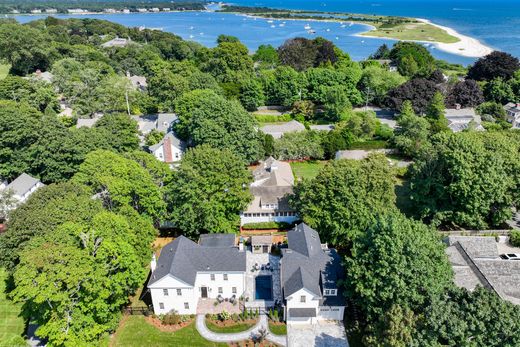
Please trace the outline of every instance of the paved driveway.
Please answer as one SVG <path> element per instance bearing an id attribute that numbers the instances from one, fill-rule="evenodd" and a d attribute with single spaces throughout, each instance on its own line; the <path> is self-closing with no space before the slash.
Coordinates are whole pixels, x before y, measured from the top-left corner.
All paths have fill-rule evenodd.
<path id="1" fill-rule="evenodd" d="M 342 322 L 326 321 L 328 322 L 321 322 L 311 325 L 298 325 L 288 324 L 287 329 L 287 335 L 288 347 L 349 347 L 345 330 Z"/>

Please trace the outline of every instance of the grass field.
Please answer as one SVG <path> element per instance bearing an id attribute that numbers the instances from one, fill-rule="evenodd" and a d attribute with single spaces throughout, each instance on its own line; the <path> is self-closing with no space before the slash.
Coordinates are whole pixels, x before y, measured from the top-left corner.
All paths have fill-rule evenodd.
<path id="1" fill-rule="evenodd" d="M 4 79 L 7 75 L 9 71 L 10 67 L 9 65 L 5 64 L 0 64 L 0 79 Z"/>
<path id="2" fill-rule="evenodd" d="M 278 335 L 286 335 L 287 333 L 287 326 L 284 324 L 276 324 L 276 325 L 271 322 L 269 322 L 269 329 L 273 334 Z"/>
<path id="3" fill-rule="evenodd" d="M 297 179 L 312 179 L 317 176 L 320 169 L 324 167 L 327 163 L 327 161 L 308 161 L 306 162 L 293 162 L 290 164 L 294 174 Z"/>
<path id="4" fill-rule="evenodd" d="M 430 24 L 424 23 L 406 23 L 387 27 L 383 25 L 371 31 L 364 33 L 360 35 L 387 38 L 392 38 L 400 40 L 427 41 L 445 43 L 455 43 L 460 41 L 458 38 L 450 35 L 444 30 Z"/>
<path id="5" fill-rule="evenodd" d="M 15 304 L 6 298 L 5 289 L 5 281 L 7 274 L 3 268 L 0 268 L 0 346 L 13 346 L 23 344 L 23 338 L 21 337 L 24 331 L 24 321 L 20 316 L 20 305 Z"/>
<path id="6" fill-rule="evenodd" d="M 192 324 L 175 332 L 163 332 L 159 330 L 145 321 L 144 317 L 140 316 L 129 316 L 125 322 L 119 328 L 114 337 L 114 339 L 110 345 L 113 347 L 140 347 L 144 346 L 151 347 L 167 347 L 171 346 L 184 347 L 226 347 L 228 344 L 215 343 L 205 340 L 198 332 L 195 327 L 195 323 Z"/>
<path id="7" fill-rule="evenodd" d="M 208 330 L 212 331 L 216 333 L 236 333 L 246 331 L 253 327 L 256 323 L 238 323 L 232 326 L 222 327 L 215 324 L 210 321 L 211 320 L 206 319 L 206 325 L 208 329 Z"/>

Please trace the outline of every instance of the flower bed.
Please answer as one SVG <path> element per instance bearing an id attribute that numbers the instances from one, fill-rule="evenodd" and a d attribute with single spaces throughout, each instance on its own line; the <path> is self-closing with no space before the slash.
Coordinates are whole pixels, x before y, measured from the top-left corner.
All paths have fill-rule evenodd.
<path id="1" fill-rule="evenodd" d="M 145 317 L 146 321 L 162 331 L 169 332 L 173 332 L 183 328 L 189 325 L 194 321 L 195 315 L 180 315 L 175 312 L 170 313 L 165 315 L 156 316 L 156 315 Z"/>
<path id="2" fill-rule="evenodd" d="M 228 312 L 224 311 L 218 314 L 206 314 L 206 325 L 209 330 L 218 333 L 234 333 L 246 331 L 255 326 L 258 320 L 259 315 L 258 311 L 247 310 L 239 314 L 229 314 Z"/>

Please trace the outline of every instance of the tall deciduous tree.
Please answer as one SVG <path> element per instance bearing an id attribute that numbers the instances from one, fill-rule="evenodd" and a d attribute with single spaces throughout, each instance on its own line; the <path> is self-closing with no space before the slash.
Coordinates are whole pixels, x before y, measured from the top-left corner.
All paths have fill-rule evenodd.
<path id="1" fill-rule="evenodd" d="M 427 119 L 415 115 L 411 104 L 409 101 L 405 101 L 401 110 L 401 112 L 397 120 L 397 126 L 395 130 L 395 136 L 393 140 L 396 146 L 406 155 L 414 157 L 429 143 L 431 132 L 431 127 L 430 123 Z"/>
<path id="2" fill-rule="evenodd" d="M 348 294 L 363 311 L 369 319 L 373 321 L 396 305 L 417 309 L 423 307 L 433 298 L 443 293 L 452 283 L 452 271 L 445 250 L 445 246 L 441 241 L 437 231 L 419 222 L 408 219 L 402 214 L 395 212 L 380 216 L 361 233 L 353 245 L 350 256 L 345 259 L 345 265 L 347 269 L 345 283 Z"/>
<path id="3" fill-rule="evenodd" d="M 443 133 L 433 138 L 433 149 L 426 155 L 418 159 L 412 170 L 412 197 L 422 217 L 442 223 L 484 230 L 490 226 L 497 226 L 506 221 L 511 215 L 511 207 L 518 203 L 520 196 L 520 159 L 518 155 L 520 144 L 518 139 L 501 132 L 485 133 L 468 132 L 459 134 Z"/>
<path id="4" fill-rule="evenodd" d="M 198 238 L 199 233 L 210 232 L 217 233 L 221 232 L 230 233 L 238 231 L 239 222 L 238 212 L 243 211 L 252 198 L 249 189 L 249 185 L 252 180 L 252 176 L 238 156 L 226 149 L 222 150 L 212 148 L 207 145 L 202 145 L 187 151 L 178 170 L 174 172 L 172 182 L 168 185 L 166 197 L 170 214 L 171 221 L 188 236 L 194 239 Z"/>
<path id="5" fill-rule="evenodd" d="M 376 213 L 391 210 L 395 208 L 394 178 L 392 170 L 384 156 L 380 155 L 371 155 L 369 158 L 361 161 L 347 160 L 334 161 L 322 169 L 315 179 L 299 183 L 295 188 L 295 194 L 291 201 L 300 216 L 308 224 L 319 232 L 322 241 L 346 246 L 351 242 L 373 222 Z"/>
<path id="6" fill-rule="evenodd" d="M 404 101 L 407 100 L 411 101 L 415 111 L 420 114 L 424 113 L 428 105 L 438 89 L 437 85 L 433 81 L 420 78 L 418 79 L 413 79 L 389 91 L 387 98 L 387 105 L 396 109 L 400 109 Z"/>
<path id="7" fill-rule="evenodd" d="M 520 63 L 518 59 L 507 53 L 498 51 L 494 51 L 488 55 L 479 59 L 468 71 L 468 78 L 479 81 L 486 80 L 488 81 L 497 78 L 510 79 L 516 71 L 520 69 Z"/>

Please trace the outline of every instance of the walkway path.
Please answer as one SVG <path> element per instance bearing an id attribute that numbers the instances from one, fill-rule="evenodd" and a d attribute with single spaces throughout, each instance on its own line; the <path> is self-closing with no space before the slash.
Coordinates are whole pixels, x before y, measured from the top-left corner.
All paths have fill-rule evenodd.
<path id="1" fill-rule="evenodd" d="M 261 313 L 259 321 L 254 327 L 246 331 L 238 333 L 216 333 L 209 330 L 205 324 L 205 315 L 199 313 L 196 320 L 196 327 L 199 333 L 206 339 L 213 342 L 235 342 L 249 340 L 257 334 L 262 327 L 268 331 L 267 339 L 272 342 L 284 347 L 287 345 L 286 336 L 275 335 L 269 332 L 267 316 Z"/>

